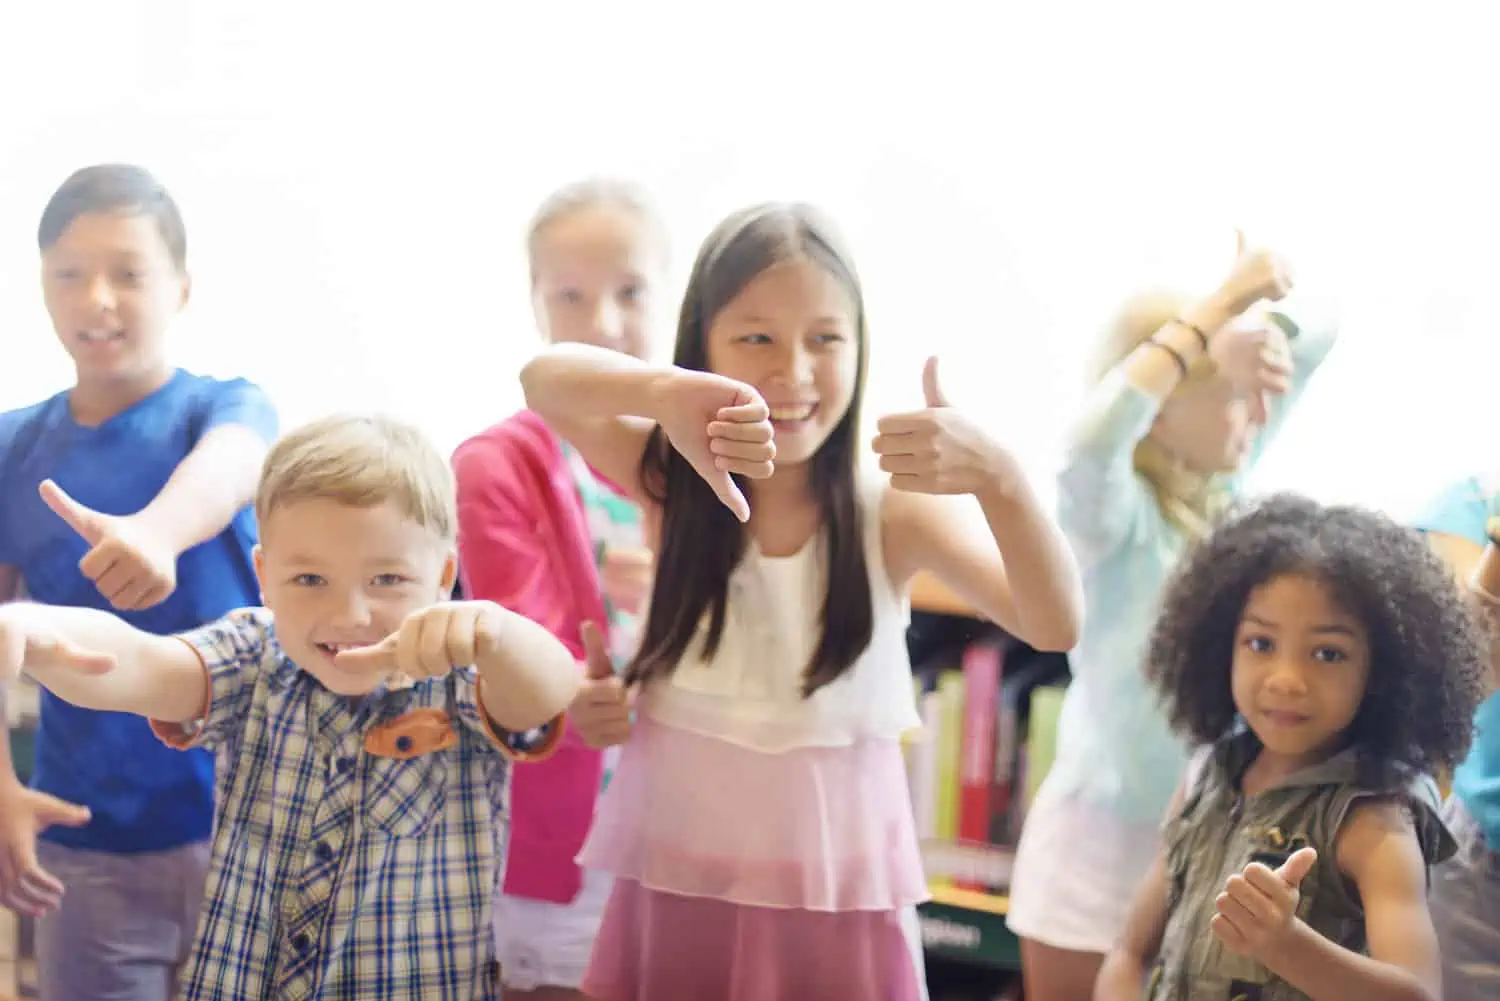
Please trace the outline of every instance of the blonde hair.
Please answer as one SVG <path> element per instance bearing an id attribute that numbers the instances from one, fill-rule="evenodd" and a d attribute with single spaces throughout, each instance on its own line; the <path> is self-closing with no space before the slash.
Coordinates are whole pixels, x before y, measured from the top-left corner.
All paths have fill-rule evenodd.
<path id="1" fill-rule="evenodd" d="M 385 416 L 335 415 L 316 420 L 287 433 L 272 447 L 263 464 L 255 505 L 256 514 L 262 525 L 276 508 L 299 500 L 324 499 L 364 509 L 392 502 L 407 517 L 449 543 L 456 535 L 456 484 L 449 464 L 419 429 Z"/>
<path id="2" fill-rule="evenodd" d="M 629 182 L 607 178 L 592 178 L 575 182 L 556 190 L 539 206 L 526 230 L 526 243 L 532 282 L 536 281 L 536 261 L 542 238 L 547 228 L 556 222 L 581 210 L 603 207 L 621 207 L 634 214 L 647 230 L 665 264 L 667 242 L 664 227 L 652 203 L 641 188 Z"/>
<path id="3" fill-rule="evenodd" d="M 1222 478 L 1189 470 L 1150 434 L 1137 443 L 1133 457 L 1134 470 L 1146 482 L 1164 518 L 1191 540 L 1203 537 L 1230 497 Z M 1096 384 L 1178 313 L 1189 302 L 1185 295 L 1169 290 L 1153 289 L 1134 294 L 1122 304 L 1106 328 L 1089 372 L 1090 382 Z M 1205 357 L 1198 358 L 1179 387 L 1202 383 L 1216 372 L 1213 362 Z"/>

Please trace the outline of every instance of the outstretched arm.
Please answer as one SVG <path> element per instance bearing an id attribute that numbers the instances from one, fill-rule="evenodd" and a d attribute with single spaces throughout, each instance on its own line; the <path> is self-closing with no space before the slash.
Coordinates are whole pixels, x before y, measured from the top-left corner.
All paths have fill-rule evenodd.
<path id="1" fill-rule="evenodd" d="M 182 723 L 199 719 L 208 696 L 208 679 L 195 652 L 179 639 L 141 632 L 106 611 L 15 603 L 0 608 L 0 679 L 10 680 L 23 671 L 68 703 L 96 710 L 126 712 L 163 722 Z"/>

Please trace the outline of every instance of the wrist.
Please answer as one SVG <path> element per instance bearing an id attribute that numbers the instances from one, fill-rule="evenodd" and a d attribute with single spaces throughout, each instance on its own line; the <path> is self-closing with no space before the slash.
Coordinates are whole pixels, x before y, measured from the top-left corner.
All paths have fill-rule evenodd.
<path id="1" fill-rule="evenodd" d="M 1272 972 L 1283 979 L 1288 979 L 1285 970 L 1303 967 L 1309 935 L 1317 939 L 1317 933 L 1298 917 L 1294 916 L 1283 932 L 1265 945 L 1254 958 Z"/>
<path id="2" fill-rule="evenodd" d="M 1025 504 L 1033 498 L 1029 482 L 1013 456 L 996 445 L 990 450 L 980 482 L 974 493 L 983 506 L 1016 506 Z"/>
<path id="3" fill-rule="evenodd" d="M 1211 343 L 1216 334 L 1242 311 L 1235 308 L 1225 290 L 1221 289 L 1185 307 L 1179 314 L 1183 323 L 1202 333 Z"/>

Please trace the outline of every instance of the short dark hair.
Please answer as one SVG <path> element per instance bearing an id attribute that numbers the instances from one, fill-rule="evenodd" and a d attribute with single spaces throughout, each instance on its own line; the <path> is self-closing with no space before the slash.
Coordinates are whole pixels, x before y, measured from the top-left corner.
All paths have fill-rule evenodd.
<path id="1" fill-rule="evenodd" d="M 180 270 L 186 266 L 187 242 L 185 226 L 178 206 L 163 184 L 144 168 L 125 164 L 103 164 L 81 168 L 70 175 L 54 193 L 43 210 L 38 229 L 38 246 L 43 253 L 51 248 L 74 221 L 82 215 L 121 213 L 146 215 L 155 222 L 174 263 Z"/>
<path id="2" fill-rule="evenodd" d="M 1368 634 L 1371 660 L 1366 692 L 1348 734 L 1371 780 L 1390 784 L 1406 768 L 1435 774 L 1458 765 L 1470 747 L 1475 709 L 1483 697 L 1489 649 L 1485 631 L 1450 570 L 1431 550 L 1421 534 L 1379 513 L 1352 506 L 1328 506 L 1284 492 L 1237 509 L 1183 559 L 1167 588 L 1151 642 L 1146 672 L 1161 694 L 1173 728 L 1199 743 L 1210 743 L 1227 735 L 1236 722 L 1230 667 L 1241 618 L 1252 590 L 1283 574 L 1305 575 L 1326 585 L 1345 611 L 1359 619 Z"/>

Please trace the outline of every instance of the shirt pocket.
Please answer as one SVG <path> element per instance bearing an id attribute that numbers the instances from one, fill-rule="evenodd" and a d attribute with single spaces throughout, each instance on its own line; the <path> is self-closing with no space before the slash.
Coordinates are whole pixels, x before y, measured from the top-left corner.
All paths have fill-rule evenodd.
<path id="1" fill-rule="evenodd" d="M 364 799 L 369 826 L 373 830 L 392 838 L 420 838 L 441 830 L 446 801 L 445 789 L 448 765 L 443 751 L 406 759 L 369 755 L 364 782 Z"/>

